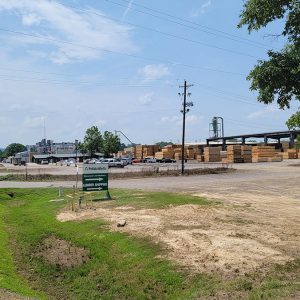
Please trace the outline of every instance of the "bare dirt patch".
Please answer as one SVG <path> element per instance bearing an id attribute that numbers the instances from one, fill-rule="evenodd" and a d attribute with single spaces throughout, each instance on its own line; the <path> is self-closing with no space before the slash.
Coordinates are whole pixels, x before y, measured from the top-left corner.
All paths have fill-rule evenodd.
<path id="1" fill-rule="evenodd" d="M 90 259 L 90 254 L 89 250 L 79 247 L 73 245 L 67 241 L 53 236 L 44 239 L 38 249 L 34 255 L 41 258 L 50 264 L 55 265 L 61 267 L 65 267 L 69 268 L 74 267 L 81 265 L 86 262 Z"/>
<path id="2" fill-rule="evenodd" d="M 63 212 L 58 215 L 59 221 L 78 220 L 101 218 L 110 221 L 112 230 L 126 232 L 139 237 L 149 236 L 155 242 L 163 245 L 165 252 L 162 257 L 175 261 L 191 271 L 205 273 L 216 272 L 231 277 L 242 275 L 252 271 L 262 270 L 271 264 L 283 264 L 293 259 L 291 255 L 277 246 L 282 242 L 277 235 L 269 231 L 269 226 L 264 231 L 264 225 L 257 221 L 248 214 L 252 209 L 246 208 L 219 207 L 215 208 L 193 205 L 185 205 L 163 209 L 147 209 L 137 210 L 130 207 L 120 207 L 112 209 L 106 208 L 100 203 L 96 210 L 83 210 L 77 213 Z M 126 219 L 126 226 L 121 228 L 116 225 L 119 219 Z"/>

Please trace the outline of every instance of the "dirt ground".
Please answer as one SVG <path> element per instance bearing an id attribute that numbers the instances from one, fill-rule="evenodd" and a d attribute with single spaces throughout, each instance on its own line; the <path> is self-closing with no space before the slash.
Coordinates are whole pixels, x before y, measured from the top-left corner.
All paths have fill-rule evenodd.
<path id="1" fill-rule="evenodd" d="M 77 213 L 66 211 L 57 216 L 60 221 L 96 218 L 101 218 L 110 221 L 110 230 L 121 231 L 140 237 L 148 237 L 155 242 L 163 245 L 165 249 L 164 256 L 193 272 L 216 272 L 227 277 L 233 277 L 246 274 L 253 271 L 264 272 L 273 264 L 282 264 L 300 257 L 300 184 L 300 161 L 296 160 L 269 164 L 252 164 L 239 166 L 238 171 L 233 174 L 225 174 L 155 179 L 155 178 L 115 181 L 111 184 L 115 187 L 181 192 L 219 201 L 220 205 L 208 207 L 194 205 L 172 206 L 165 209 L 146 209 L 138 210 L 129 206 L 122 206 L 118 208 L 110 209 L 103 203 L 95 210 L 83 210 Z M 116 227 L 119 219 L 125 219 L 127 223 L 125 227 Z"/>

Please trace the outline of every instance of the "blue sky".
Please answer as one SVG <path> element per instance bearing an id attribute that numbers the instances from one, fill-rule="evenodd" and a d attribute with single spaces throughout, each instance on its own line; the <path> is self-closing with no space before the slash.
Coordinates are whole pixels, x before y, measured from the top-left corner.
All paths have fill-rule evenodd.
<path id="1" fill-rule="evenodd" d="M 281 49 L 285 40 L 269 37 L 282 31 L 283 22 L 276 22 L 259 32 L 248 35 L 246 28 L 236 29 L 244 1 L 196 0 L 175 1 L 141 0 L 59 0 L 0 0 L 0 105 L 0 147 L 4 147 L 13 142 L 32 144 L 44 138 L 44 122 L 46 126 L 46 138 L 57 142 L 82 140 L 86 129 L 96 124 L 101 131 L 122 130 L 133 142 L 151 144 L 162 140 L 176 142 L 181 140 L 182 116 L 180 112 L 182 99 L 177 95 L 184 80 L 193 85 L 189 90 L 194 105 L 187 117 L 186 138 L 188 142 L 203 141 L 209 136 L 208 126 L 213 116 L 224 117 L 226 135 L 243 134 L 267 131 L 286 130 L 285 121 L 299 106 L 295 101 L 290 110 L 280 111 L 276 105 L 264 105 L 256 102 L 256 94 L 249 91 L 249 83 L 245 78 L 258 59 L 265 59 L 267 49 Z"/>

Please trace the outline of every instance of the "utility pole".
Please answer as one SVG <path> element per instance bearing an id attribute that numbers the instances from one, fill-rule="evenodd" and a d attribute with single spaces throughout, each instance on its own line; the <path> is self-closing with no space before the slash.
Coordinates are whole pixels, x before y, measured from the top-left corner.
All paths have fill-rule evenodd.
<path id="1" fill-rule="evenodd" d="M 179 87 L 184 89 L 184 92 L 182 93 L 178 93 L 179 96 L 183 96 L 183 108 L 181 111 L 183 114 L 183 118 L 182 137 L 181 156 L 181 174 L 184 174 L 185 153 L 185 127 L 186 117 L 186 113 L 189 112 L 189 108 L 186 107 L 191 107 L 193 106 L 193 102 L 187 102 L 187 96 L 189 96 L 192 94 L 188 93 L 187 95 L 187 89 L 194 85 L 187 85 L 186 79 L 183 86 L 181 86 Z"/>

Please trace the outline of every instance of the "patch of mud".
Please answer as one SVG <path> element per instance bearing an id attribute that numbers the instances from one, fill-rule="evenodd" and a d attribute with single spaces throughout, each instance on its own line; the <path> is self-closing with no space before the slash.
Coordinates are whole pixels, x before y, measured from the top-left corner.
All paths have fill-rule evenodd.
<path id="1" fill-rule="evenodd" d="M 52 265 L 57 265 L 55 266 L 70 268 L 82 265 L 90 259 L 90 251 L 86 249 L 79 247 L 73 245 L 67 241 L 53 236 L 44 239 L 38 249 L 35 255 L 40 258 Z"/>
<path id="2" fill-rule="evenodd" d="M 63 212 L 58 215 L 58 220 L 63 221 L 93 219 L 101 218 L 111 222 L 110 230 L 126 232 L 138 237 L 150 237 L 154 242 L 162 245 L 165 250 L 164 254 L 160 257 L 176 261 L 180 266 L 193 272 L 206 273 L 216 272 L 227 277 L 236 277 L 257 270 L 265 269 L 274 264 L 283 264 L 294 259 L 286 249 L 286 241 L 287 237 L 285 232 L 279 232 L 270 222 L 262 223 L 260 219 L 255 218 L 255 213 L 251 208 L 223 206 L 214 208 L 195 205 L 170 206 L 166 209 L 146 209 L 136 210 L 105 208 L 100 205 L 95 211 L 83 210 L 77 213 Z M 126 220 L 126 227 L 117 227 L 117 222 L 121 219 Z M 296 236 L 292 235 L 293 243 Z"/>

